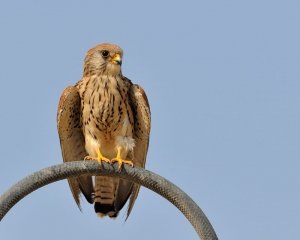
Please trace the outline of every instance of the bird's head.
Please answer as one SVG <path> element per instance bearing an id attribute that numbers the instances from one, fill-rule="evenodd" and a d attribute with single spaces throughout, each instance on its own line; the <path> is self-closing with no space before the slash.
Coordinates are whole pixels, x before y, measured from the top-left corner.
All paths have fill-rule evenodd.
<path id="1" fill-rule="evenodd" d="M 123 51 L 119 46 L 112 44 L 104 43 L 106 44 L 100 44 L 93 48 L 88 51 L 85 59 L 84 66 L 84 76 L 98 75 L 102 74 L 115 76 L 116 75 L 121 75 L 121 67 L 122 61 Z"/>

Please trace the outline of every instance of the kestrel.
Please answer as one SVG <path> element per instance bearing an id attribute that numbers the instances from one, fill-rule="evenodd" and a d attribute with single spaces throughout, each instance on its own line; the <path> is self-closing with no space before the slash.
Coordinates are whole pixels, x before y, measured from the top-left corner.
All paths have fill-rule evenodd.
<path id="1" fill-rule="evenodd" d="M 64 162 L 80 160 L 96 160 L 100 163 L 104 161 L 110 163 L 118 162 L 120 168 L 123 163 L 144 168 L 149 141 L 150 127 L 150 108 L 144 90 L 138 85 L 133 83 L 127 78 L 122 75 L 121 68 L 123 51 L 119 46 L 112 44 L 99 44 L 87 52 L 84 63 L 84 70 L 82 79 L 74 86 L 67 87 L 62 94 L 58 107 L 57 122 L 62 154 Z M 94 180 L 91 176 L 82 176 L 68 179 L 73 196 L 80 209 L 80 194 L 82 193 L 88 202 L 94 205 L 96 213 L 101 217 L 105 216 L 116 217 L 129 198 L 130 198 L 127 214 L 128 218 L 138 194 L 140 186 L 131 182 L 116 177 L 96 176 Z"/>

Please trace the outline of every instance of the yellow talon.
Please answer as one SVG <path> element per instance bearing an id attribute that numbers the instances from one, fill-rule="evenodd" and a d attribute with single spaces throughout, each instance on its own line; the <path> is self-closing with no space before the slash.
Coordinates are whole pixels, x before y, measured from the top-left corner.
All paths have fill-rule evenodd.
<path id="1" fill-rule="evenodd" d="M 132 168 L 133 166 L 133 162 L 129 160 L 125 160 L 121 158 L 121 147 L 118 147 L 117 150 L 117 156 L 111 160 L 111 163 L 118 162 L 119 166 L 118 168 L 118 172 L 121 168 L 122 164 L 127 164 L 131 166 Z"/>
<path id="2" fill-rule="evenodd" d="M 97 157 L 86 156 L 84 159 L 85 160 L 97 160 L 100 165 L 102 161 L 103 161 L 110 164 L 111 162 L 109 159 L 103 156 L 100 150 L 100 149 L 99 147 L 96 151 L 97 153 Z"/>

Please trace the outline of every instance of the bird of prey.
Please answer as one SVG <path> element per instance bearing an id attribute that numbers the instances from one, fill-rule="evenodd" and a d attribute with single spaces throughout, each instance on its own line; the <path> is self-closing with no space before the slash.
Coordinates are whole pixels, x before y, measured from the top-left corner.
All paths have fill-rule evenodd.
<path id="1" fill-rule="evenodd" d="M 120 168 L 122 164 L 128 164 L 132 166 L 144 167 L 148 148 L 151 121 L 149 104 L 144 90 L 138 85 L 133 83 L 127 78 L 122 75 L 121 69 L 123 50 L 117 45 L 104 43 L 96 46 L 87 52 L 84 63 L 83 78 L 73 86 L 69 86 L 62 93 L 58 107 L 57 124 L 63 158 L 64 162 L 83 160 L 96 160 L 100 163 L 104 161 L 110 163 L 118 162 Z M 116 177 L 98 176 L 94 177 L 84 176 L 74 177 L 67 179 L 74 198 L 80 210 L 80 194 L 82 193 L 88 202 L 94 205 L 95 212 L 101 217 L 105 216 L 116 217 L 130 197 L 127 213 L 128 217 L 136 200 L 140 185 Z"/>

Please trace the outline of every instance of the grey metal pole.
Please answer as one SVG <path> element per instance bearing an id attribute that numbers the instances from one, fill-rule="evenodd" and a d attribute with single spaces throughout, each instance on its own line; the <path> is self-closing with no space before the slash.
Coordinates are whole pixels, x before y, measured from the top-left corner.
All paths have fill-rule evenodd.
<path id="1" fill-rule="evenodd" d="M 140 168 L 123 165 L 119 172 L 117 163 L 112 165 L 104 163 L 100 166 L 97 161 L 75 161 L 49 167 L 36 172 L 20 181 L 13 186 L 0 197 L 0 222 L 8 211 L 19 201 L 27 195 L 41 187 L 54 182 L 71 177 L 78 176 L 84 174 L 96 175 L 115 176 L 129 180 L 142 185 L 161 195 L 178 208 L 186 217 L 190 222 L 202 240 L 218 240 L 217 236 L 211 224 L 203 212 L 199 207 L 186 193 L 169 181 L 162 177 L 150 171 Z"/>

